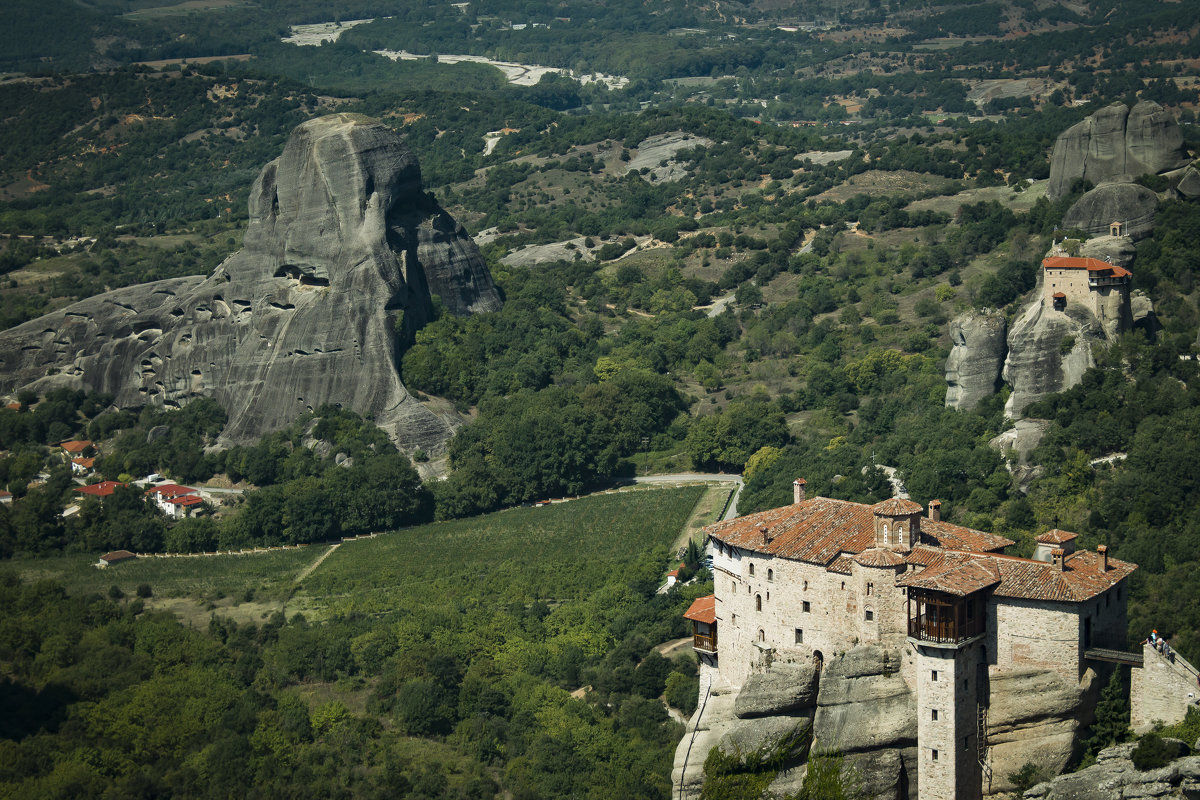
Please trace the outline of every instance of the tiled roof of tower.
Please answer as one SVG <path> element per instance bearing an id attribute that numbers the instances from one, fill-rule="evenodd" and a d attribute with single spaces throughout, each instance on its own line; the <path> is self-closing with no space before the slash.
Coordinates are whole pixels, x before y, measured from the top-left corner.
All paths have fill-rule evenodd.
<path id="1" fill-rule="evenodd" d="M 1078 534 L 1058 529 L 1052 529 L 1036 537 L 1036 542 L 1044 544 L 1061 544 L 1077 538 Z"/>
<path id="2" fill-rule="evenodd" d="M 893 516 L 907 515 L 917 513 L 921 513 L 923 510 L 922 506 L 910 500 L 894 497 L 888 499 L 875 504 L 870 507 L 873 514 Z"/>
<path id="3" fill-rule="evenodd" d="M 928 589 L 958 596 L 965 596 L 988 587 L 994 586 L 1000 582 L 999 572 L 992 564 L 993 559 L 958 553 L 946 553 L 937 563 L 917 572 L 908 574 L 897 581 L 897 585 Z"/>
<path id="4" fill-rule="evenodd" d="M 697 598 L 683 615 L 685 619 L 711 624 L 716 623 L 715 608 L 715 594 L 703 597 Z"/>
<path id="5" fill-rule="evenodd" d="M 714 539 L 731 546 L 784 558 L 829 566 L 842 553 L 857 554 L 875 546 L 874 506 L 822 497 L 814 497 L 799 503 L 748 515 L 709 526 L 705 532 Z M 944 547 L 981 552 L 996 550 L 1014 543 L 1006 538 L 942 522 L 922 518 L 919 522 L 923 537 L 929 530 L 935 541 Z M 764 541 L 761 529 L 766 526 L 768 539 Z M 913 505 L 918 512 L 921 507 L 910 501 L 900 501 Z M 906 510 L 899 514 L 913 513 Z"/>
<path id="6" fill-rule="evenodd" d="M 1081 551 L 1066 556 L 1064 570 L 1051 563 L 1004 555 L 939 551 L 923 547 L 914 550 L 907 559 L 909 563 L 926 566 L 899 578 L 897 585 L 921 588 L 962 596 L 995 585 L 994 594 L 1001 597 L 1064 602 L 1083 602 L 1109 589 L 1136 569 L 1136 565 L 1109 558 L 1107 571 L 1101 571 L 1103 561 L 1099 555 L 1090 551 Z"/>

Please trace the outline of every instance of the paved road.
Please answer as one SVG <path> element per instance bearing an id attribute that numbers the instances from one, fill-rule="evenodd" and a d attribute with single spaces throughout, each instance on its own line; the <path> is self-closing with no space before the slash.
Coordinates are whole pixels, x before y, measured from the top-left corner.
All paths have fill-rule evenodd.
<path id="1" fill-rule="evenodd" d="M 737 502 L 744 485 L 741 475 L 721 473 L 711 474 L 688 473 L 670 474 L 633 477 L 633 482 L 637 484 L 682 483 L 694 482 L 698 483 L 719 482 L 730 482 L 736 484 L 736 489 L 730 501 L 723 520 L 731 519 L 737 516 Z"/>

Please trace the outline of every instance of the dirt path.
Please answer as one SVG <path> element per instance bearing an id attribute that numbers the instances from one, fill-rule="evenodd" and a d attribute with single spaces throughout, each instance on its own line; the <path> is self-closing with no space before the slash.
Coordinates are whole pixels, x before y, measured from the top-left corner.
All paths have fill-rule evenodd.
<path id="1" fill-rule="evenodd" d="M 325 559 L 329 557 L 340 545 L 340 542 L 334 544 L 311 564 L 299 573 L 295 579 L 295 583 L 299 584 L 321 565 Z"/>
<path id="2" fill-rule="evenodd" d="M 667 659 L 671 659 L 674 654 L 680 650 L 691 646 L 693 642 L 693 636 L 668 641 L 656 646 L 654 649 Z"/>

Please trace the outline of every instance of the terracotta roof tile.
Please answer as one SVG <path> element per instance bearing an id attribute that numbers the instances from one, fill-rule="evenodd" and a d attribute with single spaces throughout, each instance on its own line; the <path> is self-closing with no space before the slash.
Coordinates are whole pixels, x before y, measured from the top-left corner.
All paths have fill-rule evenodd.
<path id="1" fill-rule="evenodd" d="M 104 481 L 99 483 L 75 488 L 76 492 L 87 494 L 100 497 L 110 496 L 118 486 L 125 486 L 126 484 L 113 481 Z"/>
<path id="2" fill-rule="evenodd" d="M 1126 277 L 1132 275 L 1129 271 L 1121 267 L 1094 258 L 1082 257 L 1057 256 L 1048 258 L 1043 260 L 1043 267 L 1050 269 L 1085 269 L 1092 273 L 1110 273 L 1114 277 Z"/>
<path id="3" fill-rule="evenodd" d="M 880 548 L 870 548 L 855 556 L 851 559 L 862 566 L 871 567 L 894 567 L 905 563 L 905 559 L 896 552 Z"/>
<path id="4" fill-rule="evenodd" d="M 893 516 L 907 515 L 916 513 L 920 513 L 924 510 L 922 506 L 910 500 L 894 497 L 875 504 L 871 507 L 873 514 Z"/>
<path id="5" fill-rule="evenodd" d="M 716 622 L 715 608 L 715 594 L 703 597 L 697 598 L 691 605 L 685 613 L 683 618 L 699 622 L 713 624 Z"/>
<path id="6" fill-rule="evenodd" d="M 921 535 L 932 544 L 946 549 L 985 552 L 997 552 L 1010 545 L 1014 544 L 1013 540 L 994 534 L 967 528 L 942 521 L 922 519 L 920 525 Z"/>
<path id="7" fill-rule="evenodd" d="M 1061 544 L 1077 538 L 1078 534 L 1058 529 L 1052 529 L 1038 536 L 1036 540 L 1038 543 L 1049 544 Z"/>
<path id="8" fill-rule="evenodd" d="M 909 573 L 897 581 L 897 585 L 928 589 L 958 596 L 965 596 L 989 587 L 994 586 L 1000 582 L 999 572 L 991 563 L 992 559 L 957 553 L 948 553 L 935 564 L 917 572 Z"/>
<path id="9" fill-rule="evenodd" d="M 985 573 L 998 577 L 993 594 L 1001 597 L 1068 602 L 1083 602 L 1109 589 L 1136 569 L 1136 565 L 1109 558 L 1107 571 L 1101 572 L 1102 557 L 1092 551 L 1081 551 L 1065 556 L 1065 570 L 1046 562 L 997 554 L 980 554 L 932 551 L 926 548 L 920 548 L 908 556 L 909 563 L 926 565 L 924 569 L 904 575 L 896 584 L 962 595 L 992 585 L 985 582 L 970 590 L 974 574 L 981 582 Z M 971 572 L 963 571 L 962 566 L 969 563 L 979 567 Z"/>
<path id="10" fill-rule="evenodd" d="M 848 575 L 852 574 L 852 570 L 853 562 L 849 556 L 841 555 L 825 568 L 830 572 L 844 575 Z"/>
<path id="11" fill-rule="evenodd" d="M 60 442 L 60 446 L 69 453 L 78 453 L 82 452 L 91 446 L 92 442 L 88 440 L 73 440 L 69 441 Z"/>
<path id="12" fill-rule="evenodd" d="M 168 483 L 159 485 L 148 490 L 144 494 L 157 494 L 166 499 L 195 493 L 194 489 L 181 485 Z"/>

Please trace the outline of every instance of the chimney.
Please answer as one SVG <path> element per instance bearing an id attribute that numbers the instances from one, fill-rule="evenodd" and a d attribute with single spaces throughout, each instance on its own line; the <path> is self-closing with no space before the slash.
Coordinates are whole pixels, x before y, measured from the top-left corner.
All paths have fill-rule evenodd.
<path id="1" fill-rule="evenodd" d="M 930 520 L 935 522 L 940 521 L 941 511 L 941 500 L 931 500 L 928 507 L 928 517 Z"/>
<path id="2" fill-rule="evenodd" d="M 797 504 L 803 502 L 806 498 L 806 493 L 805 489 L 806 485 L 806 480 L 803 478 L 798 478 L 793 482 L 794 496 L 794 503 Z"/>
<path id="3" fill-rule="evenodd" d="M 1064 550 L 1061 548 L 1055 548 L 1051 551 L 1052 561 L 1053 565 L 1060 571 L 1065 571 L 1065 565 Z"/>
<path id="4" fill-rule="evenodd" d="M 759 529 L 761 533 L 763 542 L 764 545 L 769 544 L 771 540 L 768 529 L 767 525 L 762 525 Z"/>
<path id="5" fill-rule="evenodd" d="M 1101 572 L 1106 572 L 1108 569 L 1108 549 L 1106 545 L 1099 545 L 1097 548 L 1097 552 L 1101 558 Z"/>

